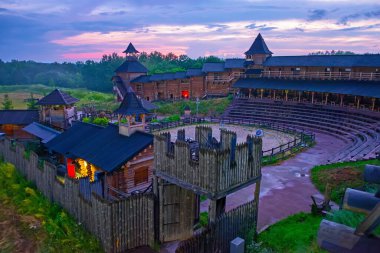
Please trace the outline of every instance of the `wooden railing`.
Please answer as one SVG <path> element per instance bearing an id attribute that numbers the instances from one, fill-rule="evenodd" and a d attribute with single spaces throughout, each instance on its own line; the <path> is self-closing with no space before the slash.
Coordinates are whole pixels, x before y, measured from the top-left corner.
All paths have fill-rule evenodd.
<path id="1" fill-rule="evenodd" d="M 240 77 L 245 73 L 243 72 L 234 72 L 227 76 L 207 76 L 205 77 L 206 81 L 221 82 L 230 82 Z"/>
<path id="2" fill-rule="evenodd" d="M 301 79 L 309 79 L 332 80 L 351 80 L 372 81 L 380 81 L 380 73 L 374 72 L 318 72 L 296 71 L 263 71 L 259 77 L 274 78 L 278 78 Z"/>

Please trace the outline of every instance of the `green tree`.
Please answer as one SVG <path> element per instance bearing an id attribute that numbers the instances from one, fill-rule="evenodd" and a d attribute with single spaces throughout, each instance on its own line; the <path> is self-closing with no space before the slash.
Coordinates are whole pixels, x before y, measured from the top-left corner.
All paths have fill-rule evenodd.
<path id="1" fill-rule="evenodd" d="M 11 101 L 8 95 L 9 94 L 4 94 L 4 101 L 2 103 L 4 111 L 5 110 L 10 110 L 14 108 L 13 106 L 12 99 Z"/>
<path id="2" fill-rule="evenodd" d="M 37 101 L 36 100 L 33 96 L 33 93 L 31 93 L 30 96 L 29 100 L 28 98 L 27 107 L 29 109 L 37 109 L 37 104 L 36 106 Z"/>

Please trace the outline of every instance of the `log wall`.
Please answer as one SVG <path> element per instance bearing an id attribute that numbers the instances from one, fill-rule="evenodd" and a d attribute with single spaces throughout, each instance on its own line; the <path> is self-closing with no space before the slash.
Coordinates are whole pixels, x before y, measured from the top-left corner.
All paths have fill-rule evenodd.
<path id="1" fill-rule="evenodd" d="M 205 194 L 210 198 L 215 199 L 245 184 L 259 179 L 261 175 L 262 139 L 248 136 L 246 143 L 238 144 L 232 147 L 228 144 L 234 136 L 230 131 L 221 131 L 221 142 L 226 144 L 227 148 L 207 148 L 205 140 L 212 130 L 205 127 L 197 127 L 195 135 L 200 144 L 199 155 L 198 161 L 192 159 L 190 155 L 190 147 L 188 142 L 177 139 L 174 145 L 174 153 L 172 146 L 168 149 L 168 138 L 170 138 L 170 134 L 166 133 L 155 136 L 154 145 L 155 153 L 155 172 L 157 176 L 180 186 L 194 191 L 198 194 Z"/>
<path id="2" fill-rule="evenodd" d="M 0 155 L 8 162 L 14 164 L 18 171 L 35 184 L 38 189 L 50 200 L 58 203 L 65 209 L 80 223 L 89 231 L 98 238 L 106 252 L 124 252 L 129 249 L 144 245 L 153 245 L 155 236 L 154 232 L 154 194 L 149 194 L 136 195 L 119 201 L 110 202 L 106 200 L 94 193 L 89 197 L 84 197 L 79 188 L 79 181 L 66 177 L 64 185 L 56 179 L 56 167 L 52 164 L 45 161 L 42 166 L 38 156 L 33 151 L 27 157 L 23 146 L 19 144 L 12 146 L 10 140 L 6 139 L 0 142 Z"/>

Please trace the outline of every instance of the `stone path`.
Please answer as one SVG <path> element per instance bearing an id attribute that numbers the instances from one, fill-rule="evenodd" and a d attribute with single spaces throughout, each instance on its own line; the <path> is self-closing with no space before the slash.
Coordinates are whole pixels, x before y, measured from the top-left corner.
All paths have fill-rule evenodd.
<path id="1" fill-rule="evenodd" d="M 346 144 L 342 141 L 328 135 L 316 133 L 316 138 L 317 144 L 313 147 L 285 161 L 279 165 L 267 166 L 262 169 L 262 176 L 258 220 L 258 230 L 261 231 L 267 227 L 288 216 L 302 211 L 309 212 L 311 203 L 312 203 L 310 196 L 319 193 L 309 179 L 310 169 L 316 165 L 325 164 L 335 153 L 344 148 Z M 247 202 L 253 199 L 255 186 L 252 185 L 227 196 L 226 205 L 226 211 L 230 210 Z M 208 201 L 201 202 L 201 211 L 208 211 Z M 164 249 L 160 252 L 175 252 L 173 251 Z M 305 174 L 304 178 L 300 174 Z"/>

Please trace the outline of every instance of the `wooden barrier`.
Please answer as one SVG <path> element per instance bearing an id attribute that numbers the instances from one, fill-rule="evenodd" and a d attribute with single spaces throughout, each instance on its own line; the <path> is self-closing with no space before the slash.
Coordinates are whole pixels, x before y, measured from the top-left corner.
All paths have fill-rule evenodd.
<path id="1" fill-rule="evenodd" d="M 98 195 L 100 186 L 87 184 L 87 190 L 84 182 L 80 189 L 79 181 L 69 178 L 65 178 L 64 183 L 57 180 L 56 177 L 57 168 L 52 164 L 48 162 L 44 162 L 42 168 L 40 168 L 38 155 L 33 152 L 27 154 L 23 146 L 19 144 L 13 145 L 9 139 L 0 141 L 0 155 L 8 162 L 14 164 L 18 171 L 30 181 L 34 183 L 38 189 L 50 200 L 58 203 L 91 233 L 98 238 L 106 252 L 124 252 L 129 249 L 139 246 L 148 245 L 153 246 L 155 237 L 154 228 L 154 204 L 155 198 L 153 194 L 144 194 L 132 196 L 128 198 L 111 202 Z"/>
<path id="2" fill-rule="evenodd" d="M 254 200 L 219 216 L 215 222 L 207 227 L 200 233 L 187 240 L 181 242 L 177 248 L 176 253 L 207 253 L 212 252 L 225 253 L 229 253 L 229 242 L 238 236 L 247 240 L 248 231 L 251 229 L 255 229 L 256 225 L 257 211 L 257 202 Z"/>

